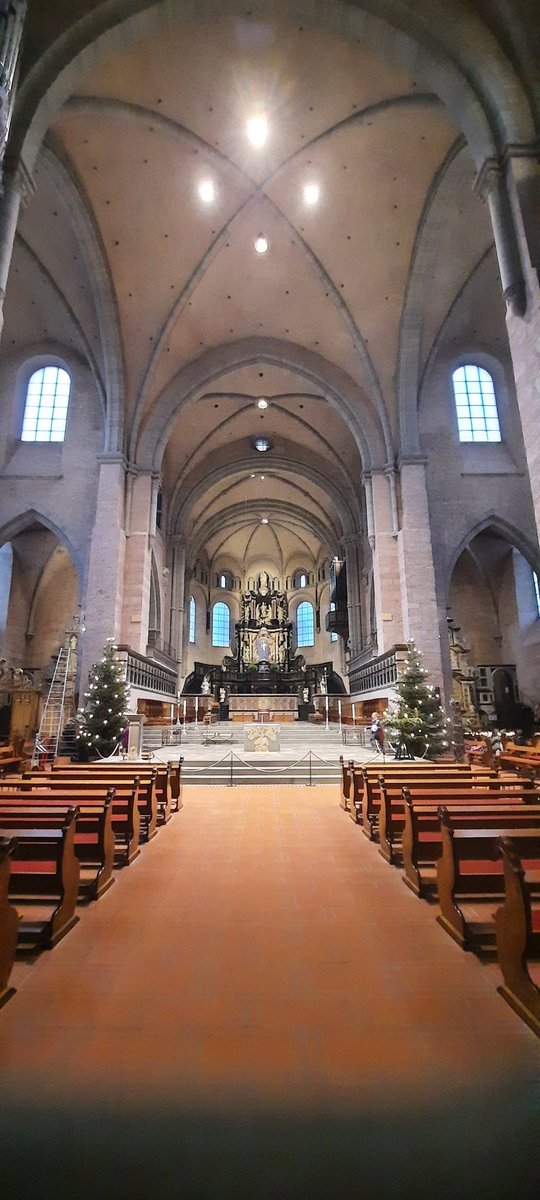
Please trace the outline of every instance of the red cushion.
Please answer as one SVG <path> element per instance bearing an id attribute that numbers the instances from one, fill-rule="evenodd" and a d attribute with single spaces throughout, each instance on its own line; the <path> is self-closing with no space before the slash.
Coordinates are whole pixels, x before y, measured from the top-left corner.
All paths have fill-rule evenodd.
<path id="1" fill-rule="evenodd" d="M 49 873 L 54 874 L 56 871 L 56 862 L 50 861 L 12 861 L 11 866 L 11 874 L 15 874 L 19 873 L 23 874 L 38 873 Z"/>

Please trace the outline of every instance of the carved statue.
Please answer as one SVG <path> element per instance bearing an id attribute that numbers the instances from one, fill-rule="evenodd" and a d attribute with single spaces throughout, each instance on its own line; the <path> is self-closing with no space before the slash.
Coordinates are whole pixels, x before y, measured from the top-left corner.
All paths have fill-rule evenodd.
<path id="1" fill-rule="evenodd" d="M 201 690 L 201 694 L 206 696 L 210 695 L 211 691 L 211 686 L 209 674 L 205 674 L 202 681 Z"/>

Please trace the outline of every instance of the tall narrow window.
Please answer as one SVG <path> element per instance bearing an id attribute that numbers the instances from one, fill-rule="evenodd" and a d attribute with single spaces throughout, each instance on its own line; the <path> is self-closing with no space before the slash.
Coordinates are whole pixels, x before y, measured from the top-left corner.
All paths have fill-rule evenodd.
<path id="1" fill-rule="evenodd" d="M 213 606 L 212 621 L 212 646 L 227 647 L 230 645 L 230 614 L 228 606 L 222 602 L 218 602 Z"/>
<path id="2" fill-rule="evenodd" d="M 467 364 L 454 371 L 452 376 L 460 442 L 501 442 L 501 435 L 493 379 L 487 371 L 473 364 Z"/>
<path id="3" fill-rule="evenodd" d="M 63 368 L 48 366 L 35 371 L 28 382 L 21 440 L 36 442 L 60 442 L 64 440 L 71 381 L 69 375 Z"/>
<path id="4" fill-rule="evenodd" d="M 338 635 L 334 632 L 332 631 L 330 635 L 330 639 L 333 643 L 334 642 L 338 640 Z M 332 601 L 330 604 L 330 611 L 335 611 L 335 602 Z"/>
<path id="5" fill-rule="evenodd" d="M 305 601 L 298 606 L 296 617 L 297 625 L 297 644 L 299 647 L 304 646 L 314 646 L 314 615 L 312 603 Z"/>
<path id="6" fill-rule="evenodd" d="M 192 594 L 189 603 L 189 643 L 195 643 L 196 621 L 196 601 Z"/>
<path id="7" fill-rule="evenodd" d="M 537 614 L 540 618 L 540 582 L 539 577 L 537 573 L 533 571 L 532 573 L 534 590 L 536 602 Z"/>

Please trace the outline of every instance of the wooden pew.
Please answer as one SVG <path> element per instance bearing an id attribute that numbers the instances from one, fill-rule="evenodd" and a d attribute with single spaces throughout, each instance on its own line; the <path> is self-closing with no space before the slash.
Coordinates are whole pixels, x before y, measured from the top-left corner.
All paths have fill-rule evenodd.
<path id="1" fill-rule="evenodd" d="M 403 793 L 405 825 L 402 832 L 401 847 L 405 884 L 418 896 L 426 896 L 436 892 L 436 864 L 441 854 L 442 842 L 439 812 L 440 804 L 430 805 L 423 800 L 417 801 L 405 787 Z M 483 797 L 480 801 L 471 795 L 465 803 L 453 797 L 445 805 L 454 825 L 458 827 L 481 827 L 485 818 L 490 818 L 496 809 L 498 822 L 503 824 L 507 814 L 526 827 L 540 815 L 539 805 L 526 803 L 527 793 L 513 794 L 499 792 L 488 804 Z"/>
<path id="2" fill-rule="evenodd" d="M 140 817 L 140 840 L 150 841 L 157 833 L 158 819 L 158 775 L 155 768 L 139 766 L 135 772 L 133 766 L 126 772 L 115 767 L 107 770 L 94 768 L 94 764 L 83 764 L 70 767 L 61 766 L 44 775 L 49 787 L 63 786 L 67 789 L 83 786 L 87 790 L 93 788 L 114 787 L 117 795 L 121 795 L 134 786 L 134 779 L 138 780 L 138 801 Z M 39 782 L 40 773 L 26 771 L 22 779 Z M 171 799 L 168 777 L 163 783 L 167 796 L 166 806 L 170 809 Z"/>
<path id="3" fill-rule="evenodd" d="M 442 836 L 440 832 L 439 804 L 427 804 L 424 799 L 416 800 L 405 786 L 403 792 L 403 808 L 404 824 L 401 839 L 401 850 L 403 862 L 403 881 L 417 896 L 427 896 L 437 891 L 437 864 L 442 848 Z M 499 812 L 518 810 L 523 822 L 528 823 L 531 816 L 534 822 L 540 811 L 539 804 L 528 804 L 529 792 L 518 793 L 500 792 L 487 805 L 481 800 L 472 797 L 464 804 L 453 797 L 444 805 L 454 821 L 462 811 L 463 820 L 469 820 L 472 825 L 482 823 L 474 820 L 474 814 L 490 814 L 495 808 Z"/>
<path id="4" fill-rule="evenodd" d="M 15 849 L 15 842 L 12 837 L 0 838 L 0 1008 L 14 993 L 15 989 L 9 987 L 9 980 L 15 959 L 17 945 L 19 922 L 19 916 L 16 909 L 9 901 L 8 891 L 12 857 Z"/>
<path id="5" fill-rule="evenodd" d="M 139 803 L 139 789 L 138 778 L 129 782 L 112 783 L 107 778 L 97 782 L 82 775 L 73 780 L 69 775 L 57 777 L 51 773 L 26 773 L 17 785 L 17 790 L 25 794 L 32 792 L 44 797 L 51 796 L 71 797 L 71 803 L 89 803 L 93 800 L 98 801 L 102 799 L 105 791 L 112 787 L 114 792 L 112 811 L 112 821 L 116 844 L 117 865 L 128 865 L 140 854 L 141 831 L 141 807 Z M 3 800 L 4 789 L 0 786 L 0 804 Z"/>
<path id="6" fill-rule="evenodd" d="M 72 807 L 62 819 L 51 822 L 51 818 L 35 819 L 34 824 L 13 825 L 9 832 L 14 842 L 8 888 L 9 899 L 14 903 L 20 918 L 18 929 L 18 948 L 52 948 L 79 920 L 75 910 L 78 896 L 80 867 L 74 851 L 74 840 L 77 810 Z"/>
<path id="7" fill-rule="evenodd" d="M 11 745 L 5 745 L 0 747 L 0 777 L 4 776 L 7 772 L 14 772 L 19 770 L 22 759 L 20 755 L 16 755 Z"/>
<path id="8" fill-rule="evenodd" d="M 374 805 L 374 797 L 377 793 L 378 779 L 381 774 L 386 778 L 399 781 L 401 787 L 411 778 L 432 778 L 442 775 L 446 778 L 458 775 L 470 778 L 472 774 L 487 774 L 487 768 L 471 768 L 469 764 L 446 763 L 442 764 L 415 760 L 410 762 L 406 760 L 397 762 L 393 761 L 387 762 L 384 766 L 380 763 L 356 765 L 352 763 L 349 802 L 350 816 L 354 822 L 361 825 L 366 835 L 372 839 L 377 828 L 378 812 L 378 803 Z"/>
<path id="9" fill-rule="evenodd" d="M 339 759 L 341 770 L 341 779 L 340 804 L 344 811 L 350 811 L 350 797 L 352 782 L 352 773 L 355 767 L 354 760 L 345 761 L 342 754 Z"/>
<path id="10" fill-rule="evenodd" d="M 537 810 L 540 816 L 540 800 L 532 783 L 514 776 L 508 779 L 502 776 L 492 778 L 474 777 L 466 781 L 463 776 L 439 777 L 433 780 L 409 780 L 408 789 L 417 805 L 425 804 L 437 808 L 448 800 L 455 804 L 495 804 L 500 796 L 502 801 L 515 797 L 517 802 L 538 803 Z M 401 851 L 401 843 L 405 822 L 405 806 L 403 796 L 403 787 L 388 782 L 381 776 L 379 782 L 379 818 L 378 827 L 380 854 L 389 862 L 395 862 L 396 849 Z"/>
<path id="11" fill-rule="evenodd" d="M 157 771 L 158 778 L 157 791 L 159 804 L 162 809 L 159 820 L 168 820 L 171 814 L 178 811 L 182 806 L 182 771 L 183 757 L 177 761 L 144 763 L 116 758 L 87 764 L 72 763 L 69 769 L 86 771 L 90 769 L 96 773 L 112 771 L 126 774 L 128 776 L 135 772 L 141 777 L 147 772 Z M 65 765 L 54 764 L 52 768 L 55 772 L 66 769 Z M 162 781 L 168 779 L 168 798 Z"/>
<path id="12" fill-rule="evenodd" d="M 451 817 L 443 805 L 440 809 L 442 848 L 437 864 L 437 886 L 440 911 L 437 922 L 465 949 L 491 950 L 495 942 L 495 925 L 491 909 L 492 899 L 504 896 L 504 868 L 498 856 L 499 838 L 508 836 L 512 837 L 527 869 L 531 869 L 540 879 L 540 816 L 525 829 L 521 827 L 519 815 L 516 824 L 513 817 L 506 815 L 503 827 L 496 821 L 487 829 L 454 828 Z M 478 908 L 482 908 L 486 920 L 478 921 Z M 473 905 L 472 916 L 464 911 L 465 905 Z"/>
<path id="13" fill-rule="evenodd" d="M 97 808 L 103 805 L 105 797 L 110 789 L 105 789 L 105 783 L 88 785 L 82 780 L 75 786 L 62 786 L 62 781 L 53 782 L 49 774 L 41 774 L 36 780 L 24 779 L 12 784 L 9 791 L 3 786 L 0 790 L 0 804 L 13 800 L 19 802 L 33 796 L 37 804 L 62 806 L 75 804 L 86 808 L 92 805 Z M 111 805 L 111 822 L 115 840 L 115 866 L 129 866 L 140 853 L 140 817 L 138 801 L 138 786 L 136 782 L 134 787 L 114 787 Z"/>
<path id="14" fill-rule="evenodd" d="M 511 744 L 507 744 L 505 748 L 501 753 L 499 757 L 500 764 L 507 769 L 512 769 L 525 776 L 534 779 L 540 778 L 540 754 L 531 746 L 519 746 Z"/>
<path id="15" fill-rule="evenodd" d="M 540 1035 L 540 990 L 531 978 L 528 967 L 528 960 L 540 957 L 540 880 L 524 868 L 515 839 L 507 836 L 500 839 L 498 848 L 502 859 L 504 873 L 505 891 L 504 903 L 495 913 L 497 955 L 504 982 L 497 990 L 536 1033 Z"/>
<path id="16" fill-rule="evenodd" d="M 80 865 L 79 899 L 88 901 L 98 898 L 114 884 L 113 871 L 116 845 L 113 827 L 113 810 L 114 790 L 110 788 L 105 797 L 98 801 L 93 799 L 88 803 L 78 803 L 74 844 L 75 852 Z M 73 805 L 71 796 L 51 799 L 49 794 L 23 792 L 18 794 L 5 795 L 0 792 L 0 830 L 5 832 L 16 824 L 28 826 L 35 820 L 46 816 L 54 822 Z"/>
<path id="17" fill-rule="evenodd" d="M 362 830 L 370 840 L 374 840 L 380 835 L 381 803 L 381 795 L 380 778 L 384 779 L 387 786 L 400 800 L 403 786 L 414 787 L 416 794 L 438 787 L 448 786 L 450 790 L 479 786 L 486 781 L 495 781 L 498 777 L 497 772 L 482 769 L 478 771 L 469 769 L 463 770 L 446 770 L 440 766 L 433 771 L 416 772 L 410 769 L 404 772 L 394 772 L 390 778 L 386 772 L 377 776 L 370 773 L 365 780 L 365 793 L 362 810 Z M 516 781 L 523 787 L 523 781 L 512 776 L 510 782 Z"/>

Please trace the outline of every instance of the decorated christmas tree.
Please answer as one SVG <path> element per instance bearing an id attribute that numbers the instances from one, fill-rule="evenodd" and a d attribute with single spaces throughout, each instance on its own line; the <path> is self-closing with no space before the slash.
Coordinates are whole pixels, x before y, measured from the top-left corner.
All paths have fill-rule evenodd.
<path id="1" fill-rule="evenodd" d="M 100 662 L 94 665 L 90 673 L 88 691 L 84 693 L 86 704 L 85 708 L 79 712 L 81 750 L 86 757 L 106 756 L 111 754 L 119 742 L 127 725 L 126 712 L 128 705 L 129 688 L 124 682 L 122 669 L 115 660 L 113 639 L 108 639 Z"/>
<path id="2" fill-rule="evenodd" d="M 398 701 L 395 710 L 386 714 L 382 724 L 398 747 L 396 756 L 433 757 L 444 752 L 448 747 L 447 724 L 438 693 L 427 681 L 429 672 L 422 667 L 421 654 L 413 641 L 408 641 L 405 671 L 396 686 Z"/>

